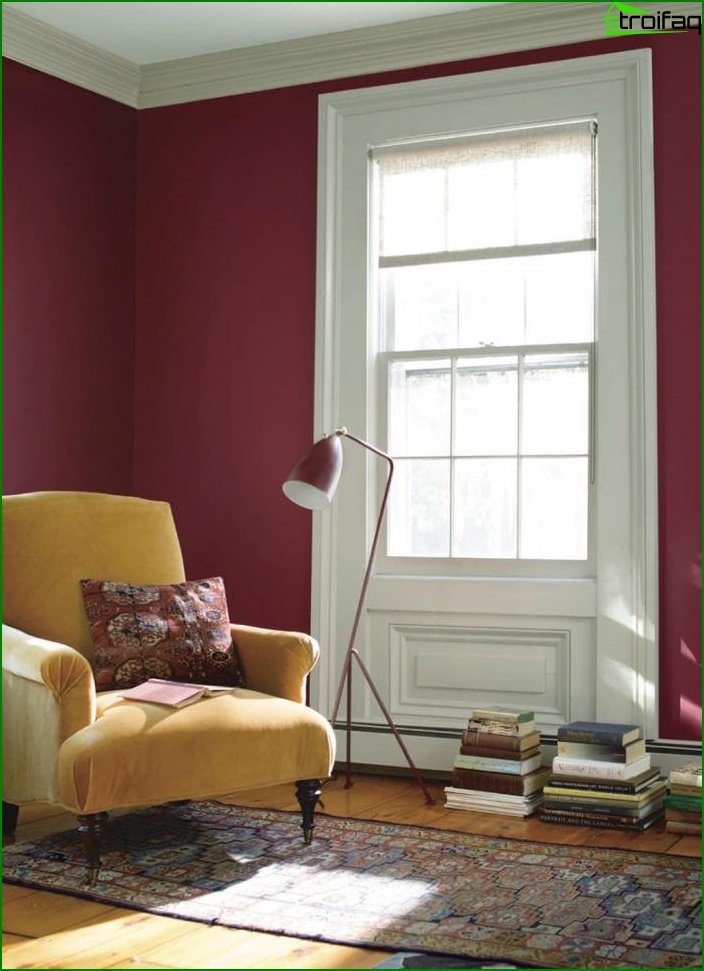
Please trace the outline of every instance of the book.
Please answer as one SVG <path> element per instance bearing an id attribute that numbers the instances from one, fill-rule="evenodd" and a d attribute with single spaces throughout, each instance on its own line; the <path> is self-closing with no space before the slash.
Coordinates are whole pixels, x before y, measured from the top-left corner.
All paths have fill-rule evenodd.
<path id="1" fill-rule="evenodd" d="M 561 811 L 586 813 L 597 812 L 609 815 L 619 815 L 623 816 L 641 818 L 649 814 L 656 808 L 662 808 L 663 804 L 662 796 L 651 799 L 641 804 L 631 804 L 618 802 L 575 800 L 568 798 L 557 798 L 544 796 L 543 804 L 546 808 L 557 809 Z"/>
<path id="2" fill-rule="evenodd" d="M 701 834 L 702 830 L 701 822 L 693 823 L 681 821 L 668 820 L 666 820 L 665 828 L 666 832 L 670 832 L 682 834 L 695 835 Z"/>
<path id="3" fill-rule="evenodd" d="M 672 783 L 671 780 L 669 786 L 671 793 L 675 794 L 691 796 L 697 797 L 701 797 L 702 791 L 700 787 L 686 785 L 678 783 Z"/>
<path id="4" fill-rule="evenodd" d="M 202 698 L 214 696 L 231 692 L 232 687 L 185 683 L 153 678 L 120 693 L 124 700 L 148 702 L 176 708 L 180 708 L 193 703 Z"/>
<path id="5" fill-rule="evenodd" d="M 646 802 L 657 796 L 664 796 L 666 789 L 665 779 L 658 779 L 649 786 L 637 793 L 630 794 L 618 792 L 591 792 L 579 789 L 557 786 L 553 785 L 551 779 L 544 787 L 544 797 L 559 797 L 583 800 L 590 800 L 596 803 L 608 803 L 612 802 L 636 805 Z"/>
<path id="6" fill-rule="evenodd" d="M 640 774 L 650 767 L 650 754 L 629 764 L 606 762 L 595 760 L 562 757 L 556 756 L 553 760 L 553 775 L 566 775 L 620 780 L 627 779 Z"/>
<path id="7" fill-rule="evenodd" d="M 644 739 L 639 739 L 624 746 L 618 747 L 593 743 L 587 743 L 563 741 L 557 740 L 557 755 L 563 757 L 582 758 L 629 764 L 646 755 L 646 744 Z"/>
<path id="8" fill-rule="evenodd" d="M 516 723 L 486 722 L 470 720 L 468 724 L 468 730 L 489 735 L 495 735 L 517 737 L 522 737 L 536 733 L 536 725 L 535 721 Z"/>
<path id="9" fill-rule="evenodd" d="M 462 746 L 472 746 L 495 749 L 501 752 L 525 751 L 538 746 L 540 742 L 540 732 L 536 731 L 522 735 L 513 735 L 498 733 L 481 732 L 474 730 L 466 730 L 462 732 L 461 741 Z"/>
<path id="10" fill-rule="evenodd" d="M 565 813 L 540 807 L 539 819 L 546 822 L 588 826 L 613 829 L 625 829 L 637 831 L 644 831 L 663 817 L 661 808 L 642 820 L 635 820 L 627 821 L 596 814 Z"/>
<path id="11" fill-rule="evenodd" d="M 702 798 L 698 797 L 675 794 L 670 793 L 666 798 L 666 804 L 668 808 L 681 809 L 688 811 L 692 811 L 701 812 L 702 808 Z"/>
<path id="12" fill-rule="evenodd" d="M 653 781 L 661 779 L 658 769 L 654 767 L 628 780 L 616 780 L 578 777 L 564 775 L 552 776 L 550 780 L 551 785 L 592 791 L 596 792 L 633 793 L 640 791 L 650 785 Z"/>
<path id="13" fill-rule="evenodd" d="M 692 761 L 678 766 L 670 772 L 669 777 L 670 783 L 696 787 L 701 791 L 702 785 L 702 761 Z"/>
<path id="14" fill-rule="evenodd" d="M 480 770 L 490 772 L 505 773 L 515 775 L 526 775 L 541 767 L 542 757 L 539 753 L 533 757 L 520 761 L 481 757 L 461 754 L 457 755 L 454 761 L 454 768 L 461 769 Z"/>
<path id="15" fill-rule="evenodd" d="M 526 775 L 515 775 L 464 769 L 454 769 L 452 779 L 452 787 L 459 789 L 474 790 L 514 795 L 529 795 L 542 789 L 549 775 L 549 768 L 540 768 Z"/>
<path id="16" fill-rule="evenodd" d="M 460 754 L 479 757 L 498 758 L 505 760 L 521 761 L 533 757 L 540 752 L 539 745 L 524 751 L 512 750 L 506 750 L 488 747 L 472 746 L 461 745 L 459 749 Z"/>
<path id="17" fill-rule="evenodd" d="M 618 747 L 626 745 L 638 739 L 641 733 L 637 725 L 576 721 L 559 727 L 557 733 L 558 741 L 575 742 L 606 745 Z"/>
<path id="18" fill-rule="evenodd" d="M 524 816 L 531 815 L 539 806 L 541 802 L 541 793 L 527 796 L 495 795 L 479 791 L 446 787 L 444 791 L 446 796 L 445 806 L 448 808 L 485 813 L 491 813 L 518 816 Z"/>
<path id="19" fill-rule="evenodd" d="M 455 803 L 451 796 L 447 796 L 445 804 L 446 808 L 456 810 L 523 818 L 534 814 L 540 803 L 533 805 L 523 805 L 514 807 L 478 805 L 468 805 Z"/>
<path id="20" fill-rule="evenodd" d="M 520 712 L 502 708 L 490 709 L 484 709 L 474 708 L 470 716 L 470 720 L 487 721 L 487 722 L 520 723 L 535 721 L 535 713 L 532 711 L 524 711 Z"/>
<path id="21" fill-rule="evenodd" d="M 689 822 L 695 822 L 701 825 L 701 816 L 698 812 L 676 809 L 668 807 L 666 811 L 666 818 L 668 821 Z"/>

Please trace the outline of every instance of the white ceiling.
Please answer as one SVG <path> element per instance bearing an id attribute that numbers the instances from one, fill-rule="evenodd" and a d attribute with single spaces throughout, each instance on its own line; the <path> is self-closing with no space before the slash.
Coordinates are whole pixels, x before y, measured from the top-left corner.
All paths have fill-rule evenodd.
<path id="1" fill-rule="evenodd" d="M 499 4 L 479 2 L 4 2 L 3 7 L 15 8 L 30 16 L 137 64 L 147 64 L 190 56 L 421 18 L 436 15 L 478 10 Z"/>

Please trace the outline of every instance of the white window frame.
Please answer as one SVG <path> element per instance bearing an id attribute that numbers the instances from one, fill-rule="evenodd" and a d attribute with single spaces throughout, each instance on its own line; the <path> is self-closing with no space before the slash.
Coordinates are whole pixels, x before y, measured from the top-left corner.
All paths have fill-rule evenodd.
<path id="1" fill-rule="evenodd" d="M 341 272 L 347 245 L 366 246 L 366 239 L 350 238 L 349 226 L 344 226 L 345 196 L 362 188 L 351 184 L 343 159 L 343 140 L 362 120 L 394 110 L 426 109 L 472 99 L 486 103 L 491 96 L 536 93 L 558 99 L 565 88 L 608 95 L 625 121 L 617 134 L 611 133 L 627 166 L 617 186 L 607 187 L 625 200 L 625 253 L 617 253 L 628 282 L 611 293 L 602 281 L 600 299 L 609 311 L 599 315 L 610 326 L 626 328 L 628 359 L 598 352 L 602 335 L 596 335 L 599 380 L 628 372 L 629 447 L 627 456 L 613 436 L 604 412 L 598 418 L 597 461 L 602 474 L 606 462 L 610 475 L 628 481 L 628 521 L 600 513 L 597 525 L 596 652 L 597 718 L 642 723 L 647 737 L 657 737 L 657 676 L 658 592 L 656 365 L 652 91 L 650 50 L 617 53 L 332 94 L 320 98 L 318 217 L 318 264 L 315 405 L 315 438 L 344 423 L 356 433 L 374 440 L 379 414 L 366 414 L 363 428 L 353 423 L 360 417 L 340 413 L 342 368 L 356 370 L 361 396 L 366 399 L 373 372 L 368 346 L 351 360 L 342 350 L 343 325 L 363 326 L 371 319 L 368 289 L 344 285 Z M 314 702 L 326 711 L 336 673 L 329 657 L 336 647 L 336 615 L 340 609 L 336 551 L 340 524 L 335 504 L 329 513 L 313 518 L 312 631 L 325 645 L 314 689 Z M 346 460 L 357 470 L 366 468 L 366 493 L 359 525 L 368 537 L 377 518 L 373 463 L 349 453 Z M 516 579 L 481 577 L 468 597 L 500 598 Z M 569 585 L 576 601 L 588 602 L 591 595 L 576 579 L 546 581 L 546 597 L 551 583 Z M 599 231 L 600 258 L 610 261 L 610 239 Z M 600 136 L 604 129 L 597 109 Z M 598 188 L 603 207 L 604 185 Z"/>

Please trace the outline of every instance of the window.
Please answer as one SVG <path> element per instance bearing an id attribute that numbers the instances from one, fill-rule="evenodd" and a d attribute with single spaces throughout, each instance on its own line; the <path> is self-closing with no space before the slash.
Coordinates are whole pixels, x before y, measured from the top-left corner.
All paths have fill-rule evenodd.
<path id="1" fill-rule="evenodd" d="M 589 551 L 589 498 L 593 467 L 590 443 L 594 328 L 596 123 L 589 118 L 573 122 L 375 149 L 373 178 L 377 200 L 372 247 L 378 255 L 377 289 L 379 312 L 384 429 L 388 449 L 398 462 L 390 506 L 386 548 L 388 556 L 526 560 L 588 560 Z"/>
<path id="2" fill-rule="evenodd" d="M 570 720 L 632 721 L 657 736 L 657 487 L 652 112 L 649 51 L 629 51 L 324 95 L 320 102 L 316 436 L 342 425 L 390 451 L 396 460 L 393 506 L 374 563 L 358 633 L 359 649 L 399 724 L 413 727 L 418 764 L 436 767 L 451 758 L 451 741 L 439 732 L 462 727 L 468 708 L 487 703 L 533 709 L 545 733 Z M 360 449 L 345 450 L 346 467 L 332 509 L 314 520 L 312 630 L 327 645 L 312 684 L 315 704 L 330 709 L 377 520 L 386 465 Z M 359 692 L 353 701 L 358 761 L 392 765 L 396 752 L 376 730 L 373 700 Z"/>

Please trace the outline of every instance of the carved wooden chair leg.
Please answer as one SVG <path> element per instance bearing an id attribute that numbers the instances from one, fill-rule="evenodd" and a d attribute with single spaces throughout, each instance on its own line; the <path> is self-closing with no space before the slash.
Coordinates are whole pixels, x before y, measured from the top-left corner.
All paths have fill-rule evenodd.
<path id="1" fill-rule="evenodd" d="M 313 832 L 315 826 L 314 817 L 316 806 L 321 794 L 321 785 L 320 780 L 302 780 L 296 782 L 296 793 L 297 799 L 301 808 L 303 820 L 301 825 L 303 830 L 304 842 L 307 845 L 312 842 Z"/>
<path id="2" fill-rule="evenodd" d="M 19 806 L 8 802 L 2 801 L 2 835 L 8 837 L 14 837 L 18 819 Z"/>
<path id="3" fill-rule="evenodd" d="M 87 885 L 95 884 L 101 864 L 100 853 L 100 843 L 105 824 L 108 819 L 108 813 L 101 812 L 93 814 L 77 816 L 78 830 L 81 836 L 86 855 L 88 868 Z"/>

